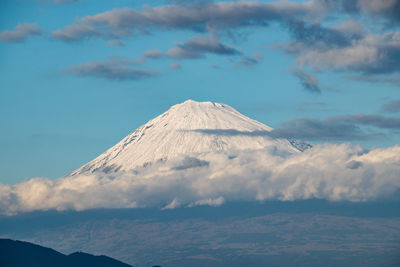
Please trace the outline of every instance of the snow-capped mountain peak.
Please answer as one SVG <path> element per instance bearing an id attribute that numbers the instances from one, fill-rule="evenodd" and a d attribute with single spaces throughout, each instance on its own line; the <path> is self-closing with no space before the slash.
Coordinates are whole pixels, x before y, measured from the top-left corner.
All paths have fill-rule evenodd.
<path id="1" fill-rule="evenodd" d="M 296 153 L 300 151 L 297 145 L 291 141 L 273 137 L 269 134 L 273 128 L 247 117 L 226 104 L 209 102 L 200 102 L 188 100 L 180 104 L 175 105 L 162 114 L 138 128 L 122 140 L 95 159 L 72 173 L 71 175 L 100 171 L 104 172 L 127 171 L 156 162 L 168 160 L 181 156 L 191 156 L 209 152 L 260 149 L 272 147 L 291 153 Z"/>

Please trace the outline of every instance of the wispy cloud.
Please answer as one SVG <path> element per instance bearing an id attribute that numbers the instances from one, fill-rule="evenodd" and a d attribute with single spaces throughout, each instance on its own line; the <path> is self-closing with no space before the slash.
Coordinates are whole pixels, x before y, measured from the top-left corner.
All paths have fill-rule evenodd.
<path id="1" fill-rule="evenodd" d="M 332 111 L 332 110 L 326 102 L 303 102 L 305 103 L 300 103 L 298 107 L 296 109 L 297 111 L 306 112 L 311 112 L 309 111 L 315 112 Z"/>
<path id="2" fill-rule="evenodd" d="M 180 69 L 181 67 L 180 63 L 178 62 L 174 62 L 170 64 L 169 69 Z"/>
<path id="3" fill-rule="evenodd" d="M 365 13 L 369 15 L 381 18 L 386 19 L 389 26 L 400 23 L 400 1 L 396 0 L 340 0 L 342 1 L 337 1 L 336 5 L 341 5 L 341 8 L 351 14 L 358 13 Z"/>
<path id="4" fill-rule="evenodd" d="M 210 36 L 211 37 L 205 37 L 199 36 L 201 37 L 194 37 L 188 40 L 187 42 L 179 44 L 174 48 L 169 49 L 166 55 L 171 58 L 199 58 L 203 57 L 206 53 L 222 55 L 237 55 L 242 54 L 232 47 L 227 45 L 223 44 L 215 38 Z"/>
<path id="5" fill-rule="evenodd" d="M 125 46 L 125 45 L 121 40 L 115 39 L 111 39 L 113 40 L 109 40 L 107 41 L 108 45 L 113 46 Z"/>
<path id="6" fill-rule="evenodd" d="M 0 35 L 0 41 L 5 42 L 13 43 L 17 43 L 24 42 L 28 37 L 33 36 L 38 36 L 42 34 L 42 31 L 40 27 L 35 23 L 23 23 L 25 24 L 21 24 L 17 25 L 12 31 L 7 30 L 3 31 Z"/>
<path id="7" fill-rule="evenodd" d="M 366 75 L 399 73 L 400 43 L 400 32 L 391 32 L 389 33 L 367 35 L 358 40 L 353 40 L 351 44 L 343 47 L 327 47 L 321 50 L 309 48 L 304 43 L 299 46 L 297 52 L 299 56 L 298 60 L 300 64 L 308 64 L 318 69 L 322 69 L 338 71 L 349 71 L 358 72 Z M 300 47 L 304 48 L 301 51 Z"/>
<path id="8" fill-rule="evenodd" d="M 370 126 L 372 126 L 385 129 L 400 129 L 400 117 L 386 117 L 379 115 L 354 114 L 356 115 L 339 116 L 334 119 L 336 120 L 340 120 L 348 123 L 352 123 Z"/>
<path id="9" fill-rule="evenodd" d="M 293 75 L 297 77 L 300 81 L 301 84 L 305 90 L 314 93 L 320 93 L 321 91 L 318 80 L 316 76 L 305 73 L 304 71 L 300 69 L 297 69 L 292 71 Z"/>
<path id="10" fill-rule="evenodd" d="M 214 37 L 210 36 L 196 36 L 191 38 L 187 41 L 182 43 L 177 43 L 176 47 L 171 48 L 165 53 L 158 49 L 154 49 L 148 50 L 136 61 L 139 63 L 143 63 L 150 59 L 160 59 L 164 58 L 175 59 L 193 59 L 204 58 L 208 54 L 225 55 L 232 56 L 241 54 L 238 50 L 228 45 L 222 43 Z"/>
<path id="11" fill-rule="evenodd" d="M 306 66 L 317 72 L 325 71 L 344 72 L 356 74 L 348 77 L 350 79 L 367 82 L 380 82 L 389 83 L 396 86 L 400 84 L 400 32 L 389 32 L 374 34 L 361 34 L 353 29 L 349 32 L 347 27 L 345 31 L 342 29 L 323 29 L 319 26 L 313 26 L 313 27 L 296 32 L 293 40 L 285 44 L 277 44 L 275 48 L 283 49 L 288 53 L 296 56 L 296 69 L 302 69 Z"/>
<path id="12" fill-rule="evenodd" d="M 384 112 L 400 112 L 400 99 L 396 100 L 393 100 L 383 105 L 381 109 Z"/>
<path id="13" fill-rule="evenodd" d="M 388 74 L 368 75 L 354 75 L 348 76 L 345 78 L 352 80 L 365 82 L 372 83 L 384 83 L 398 87 L 400 87 L 400 74 L 396 73 L 392 74 Z"/>
<path id="14" fill-rule="evenodd" d="M 65 41 L 71 42 L 90 38 L 119 39 L 150 32 L 154 30 L 165 30 L 178 29 L 196 32 L 207 32 L 214 36 L 221 35 L 221 32 L 232 33 L 240 28 L 257 26 L 266 28 L 270 23 L 277 22 L 290 33 L 291 39 L 286 43 L 274 44 L 275 48 L 282 49 L 296 58 L 294 75 L 298 78 L 304 89 L 313 92 L 321 92 L 321 88 L 315 75 L 310 71 L 350 72 L 355 80 L 378 82 L 389 82 L 397 86 L 396 78 L 386 77 L 393 74 L 399 75 L 400 50 L 399 33 L 395 31 L 389 32 L 385 30 L 378 33 L 368 26 L 369 21 L 377 21 L 384 29 L 393 29 L 400 21 L 400 5 L 398 0 L 351 0 L 347 1 L 313 0 L 303 2 L 287 1 L 262 2 L 242 1 L 225 2 L 180 0 L 169 2 L 173 4 L 154 7 L 147 6 L 140 10 L 130 8 L 116 9 L 81 18 L 69 25 L 52 33 L 53 37 Z M 182 43 L 157 56 L 162 57 L 193 59 L 204 58 L 207 53 L 226 55 L 239 54 L 238 50 L 222 43 L 215 38 L 194 37 L 186 42 Z M 245 56 L 233 67 L 252 66 L 260 62 L 260 58 L 252 56 Z M 342 21 L 336 25 L 324 26 L 325 19 L 331 17 L 343 17 L 342 14 L 351 15 L 352 19 Z M 307 72 L 303 71 L 305 66 L 309 67 Z M 147 58 L 144 54 L 142 62 Z"/>
<path id="15" fill-rule="evenodd" d="M 137 11 L 129 8 L 112 10 L 94 15 L 81 18 L 74 23 L 62 29 L 57 30 L 53 32 L 53 37 L 66 41 L 76 41 L 91 37 L 96 37 L 107 38 L 115 36 L 127 37 L 136 34 L 140 34 L 143 30 L 152 28 L 165 29 L 186 29 L 196 31 L 206 31 L 210 29 L 216 29 L 233 28 L 251 25 L 265 25 L 270 21 L 283 20 L 287 18 L 294 18 L 298 16 L 304 16 L 311 13 L 315 14 L 323 11 L 324 7 L 320 4 L 315 4 L 312 2 L 301 3 L 291 2 L 279 2 L 262 3 L 260 2 L 222 2 L 184 5 L 168 5 L 156 7 L 147 7 L 141 11 Z"/>
<path id="16" fill-rule="evenodd" d="M 109 60 L 111 61 L 94 62 L 90 62 L 79 65 L 69 67 L 65 72 L 66 73 L 86 77 L 97 77 L 109 79 L 114 80 L 136 80 L 153 77 L 157 75 L 157 72 L 153 70 L 133 68 L 134 62 L 127 60 Z"/>
<path id="17" fill-rule="evenodd" d="M 195 32 L 207 32 L 215 36 L 232 33 L 241 28 L 254 26 L 265 27 L 272 23 L 277 22 L 290 33 L 291 38 L 287 43 L 274 44 L 275 48 L 282 49 L 296 58 L 294 75 L 298 78 L 304 89 L 313 92 L 320 92 L 321 88 L 313 72 L 323 71 L 348 72 L 352 74 L 353 79 L 369 82 L 389 82 L 395 85 L 399 84 L 396 77 L 386 77 L 385 75 L 400 75 L 400 40 L 398 31 L 386 31 L 393 28 L 400 23 L 400 5 L 398 0 L 345 0 L 312 0 L 303 2 L 287 1 L 260 2 L 250 1 L 216 2 L 212 1 L 178 0 L 166 5 L 154 7 L 116 9 L 81 18 L 63 28 L 56 30 L 51 34 L 57 39 L 70 42 L 82 40 L 89 38 L 118 39 L 151 32 L 155 30 L 187 30 Z M 223 55 L 239 54 L 238 50 L 222 43 L 215 38 L 195 37 L 157 56 L 162 57 L 193 59 L 202 58 L 208 53 Z M 261 60 L 256 57 L 243 56 L 240 62 L 233 66 L 253 66 Z M 342 21 L 335 25 L 325 26 L 325 20 L 332 17 L 343 18 L 343 14 L 353 18 Z M 386 30 L 377 32 L 372 25 L 368 25 L 371 21 Z M 305 66 L 309 67 L 307 72 L 303 71 Z M 145 54 L 142 60 L 147 59 Z"/>
<path id="18" fill-rule="evenodd" d="M 258 64 L 263 60 L 264 56 L 260 53 L 254 53 L 253 55 L 249 56 L 243 55 L 243 56 L 239 62 L 240 63 L 234 64 L 234 67 L 250 67 L 254 66 Z"/>
<path id="19" fill-rule="evenodd" d="M 400 130 L 400 118 L 394 117 L 386 117 L 379 115 L 353 114 L 355 115 L 334 116 L 323 120 L 319 119 L 299 118 L 284 122 L 278 127 L 271 132 L 274 136 L 286 138 L 296 138 L 308 140 L 337 141 L 341 141 L 362 140 L 374 138 L 380 138 L 384 135 L 378 131 L 370 131 L 366 132 L 363 128 L 363 126 L 373 127 L 378 130 L 386 129 L 391 130 Z"/>

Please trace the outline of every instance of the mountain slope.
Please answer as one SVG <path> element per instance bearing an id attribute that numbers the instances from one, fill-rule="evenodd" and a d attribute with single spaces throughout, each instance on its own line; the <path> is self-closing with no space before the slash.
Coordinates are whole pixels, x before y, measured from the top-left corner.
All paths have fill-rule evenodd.
<path id="1" fill-rule="evenodd" d="M 180 156 L 194 156 L 200 153 L 220 151 L 230 151 L 252 149 L 262 149 L 268 147 L 273 147 L 291 153 L 300 152 L 302 144 L 287 140 L 273 137 L 270 133 L 272 128 L 245 116 L 226 104 L 188 100 L 183 103 L 172 106 L 169 110 L 138 128 L 117 144 L 95 159 L 72 173 L 71 175 L 101 171 L 104 172 L 127 171 L 159 161 L 163 161 Z"/>
<path id="2" fill-rule="evenodd" d="M 53 266 L 62 267 L 72 266 L 77 267 L 85 267 L 91 266 L 100 267 L 127 267 L 132 266 L 106 256 L 95 256 L 85 253 L 79 252 L 73 253 L 67 256 L 52 249 L 44 247 L 27 242 L 10 240 L 11 239 L 0 239 L 0 266 L 5 267 L 19 267 L 23 266 L 30 267 L 55 267 Z"/>

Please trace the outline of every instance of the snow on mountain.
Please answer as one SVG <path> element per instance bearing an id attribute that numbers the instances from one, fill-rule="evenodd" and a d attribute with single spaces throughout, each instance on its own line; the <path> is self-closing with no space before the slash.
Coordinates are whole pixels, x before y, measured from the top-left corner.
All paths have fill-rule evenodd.
<path id="1" fill-rule="evenodd" d="M 107 173 L 119 171 L 128 171 L 154 163 L 176 158 L 180 156 L 187 156 L 187 161 L 196 161 L 196 155 L 209 152 L 247 150 L 271 148 L 288 153 L 298 153 L 311 145 L 294 140 L 290 140 L 273 137 L 270 133 L 273 128 L 251 119 L 226 104 L 209 102 L 198 102 L 189 99 L 183 103 L 172 106 L 169 110 L 138 128 L 117 144 L 90 162 L 70 174 L 75 175 L 100 171 Z M 198 161 L 187 164 L 202 164 Z"/>
<path id="2" fill-rule="evenodd" d="M 400 146 L 367 150 L 350 144 L 319 144 L 301 153 L 309 144 L 277 137 L 270 127 L 246 117 L 234 109 L 224 104 L 204 102 L 187 101 L 171 107 L 168 111 L 140 127 L 117 144 L 95 159 L 69 175 L 54 180 L 36 177 L 15 185 L 0 185 L 0 214 L 13 215 L 22 212 L 41 210 L 81 210 L 103 208 L 127 208 L 158 207 L 164 209 L 173 209 L 179 207 L 192 207 L 202 205 L 219 206 L 226 202 L 249 201 L 323 199 L 334 201 L 357 201 L 398 200 L 400 189 Z"/>

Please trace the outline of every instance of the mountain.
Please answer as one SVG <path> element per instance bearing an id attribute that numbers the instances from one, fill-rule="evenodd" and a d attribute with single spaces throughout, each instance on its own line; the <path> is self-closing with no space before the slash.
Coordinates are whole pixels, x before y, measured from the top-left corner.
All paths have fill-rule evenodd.
<path id="1" fill-rule="evenodd" d="M 266 266 L 270 267 L 287 266 L 327 267 L 348 266 L 357 267 L 400 266 L 400 211 L 398 202 L 362 203 L 364 202 L 342 203 L 319 200 L 304 200 L 304 201 L 233 202 L 229 202 L 219 207 L 203 206 L 162 210 L 157 208 L 143 209 L 100 209 L 77 212 L 71 211 L 65 212 L 49 211 L 13 216 L 0 216 L 0 235 L 9 238 L 30 240 L 61 251 L 85 251 L 89 253 L 101 253 L 123 261 L 134 266 L 147 267 L 158 265 L 166 267 L 221 267 Z M 0 258 L 9 254 L 0 248 Z M 19 265 L 26 267 L 30 265 Z"/>
<path id="2" fill-rule="evenodd" d="M 117 144 L 90 162 L 70 174 L 75 175 L 101 171 L 106 173 L 120 171 L 131 171 L 138 167 L 146 166 L 155 162 L 161 162 L 181 156 L 186 156 L 191 160 L 197 160 L 196 156 L 202 153 L 221 151 L 252 150 L 270 147 L 289 153 L 298 153 L 311 145 L 294 140 L 283 139 L 273 136 L 271 127 L 249 118 L 226 104 L 209 102 L 199 102 L 188 100 L 183 103 L 172 106 L 169 110 L 138 128 Z"/>
<path id="3" fill-rule="evenodd" d="M 76 252 L 67 256 L 52 249 L 33 244 L 28 242 L 18 241 L 7 239 L 0 239 L 0 266 L 5 267 L 55 267 L 53 266 L 62 267 L 68 267 L 72 266 L 77 267 L 88 267 L 92 266 L 99 267 L 130 267 L 131 265 L 126 264 L 112 258 L 105 256 L 96 256 L 81 252 Z"/>

